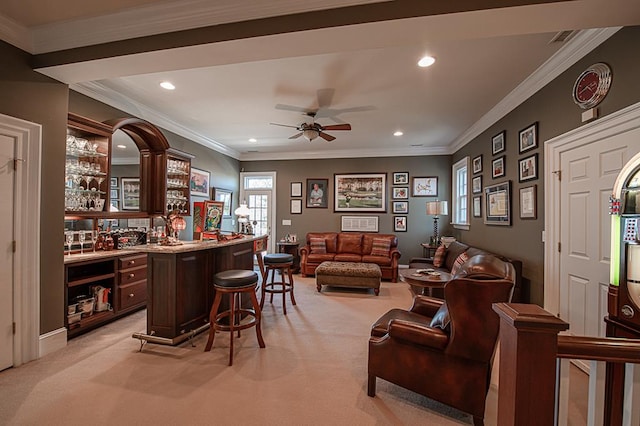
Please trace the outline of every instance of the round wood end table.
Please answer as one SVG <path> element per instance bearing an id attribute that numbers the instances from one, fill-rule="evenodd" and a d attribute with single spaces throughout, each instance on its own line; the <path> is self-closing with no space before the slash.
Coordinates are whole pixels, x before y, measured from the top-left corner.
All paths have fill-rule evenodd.
<path id="1" fill-rule="evenodd" d="M 450 273 L 438 271 L 439 275 L 433 275 L 426 273 L 419 273 L 425 269 L 411 268 L 407 269 L 400 269 L 399 272 L 401 279 L 409 285 L 422 288 L 422 295 L 432 296 L 432 289 L 437 288 L 443 288 L 446 283 L 451 280 L 452 276 Z"/>

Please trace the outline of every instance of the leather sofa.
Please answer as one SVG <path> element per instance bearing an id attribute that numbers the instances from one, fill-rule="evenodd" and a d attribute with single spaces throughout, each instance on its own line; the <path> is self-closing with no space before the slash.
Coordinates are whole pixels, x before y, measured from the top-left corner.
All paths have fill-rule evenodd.
<path id="1" fill-rule="evenodd" d="M 323 261 L 373 263 L 379 266 L 382 274 L 382 278 L 397 283 L 398 273 L 398 260 L 401 254 L 397 247 L 397 236 L 389 234 L 347 232 L 311 232 L 306 235 L 305 245 L 300 248 L 300 263 L 302 276 L 315 276 L 315 270 Z M 383 255 L 379 250 L 375 250 L 381 242 L 388 242 L 388 251 Z M 312 244 L 312 238 L 314 243 L 324 240 L 325 250 L 318 249 L 316 244 Z M 374 239 L 376 244 L 374 248 Z"/>
<path id="2" fill-rule="evenodd" d="M 469 258 L 481 254 L 492 255 L 501 260 L 512 264 L 515 271 L 515 286 L 512 301 L 515 303 L 529 303 L 529 298 L 528 287 L 524 285 L 522 274 L 522 261 L 510 258 L 479 248 L 468 245 L 459 241 L 453 241 L 446 249 L 443 265 L 439 267 L 434 267 L 433 262 L 433 258 L 411 258 L 409 265 L 410 268 L 432 268 L 438 271 L 450 273 L 456 260 L 461 253 L 465 252 Z M 421 287 L 418 289 L 413 289 L 416 294 L 422 291 Z"/>
<path id="3" fill-rule="evenodd" d="M 376 379 L 380 378 L 473 415 L 475 425 L 483 425 L 486 397 L 489 389 L 491 372 L 499 331 L 500 320 L 492 308 L 493 303 L 509 302 L 513 292 L 515 275 L 513 265 L 490 255 L 481 254 L 472 257 L 460 267 L 457 273 L 444 287 L 444 300 L 420 295 L 414 298 L 413 306 L 408 310 L 396 308 L 389 311 L 373 324 L 369 343 L 368 366 L 368 395 L 372 397 L 376 395 Z"/>

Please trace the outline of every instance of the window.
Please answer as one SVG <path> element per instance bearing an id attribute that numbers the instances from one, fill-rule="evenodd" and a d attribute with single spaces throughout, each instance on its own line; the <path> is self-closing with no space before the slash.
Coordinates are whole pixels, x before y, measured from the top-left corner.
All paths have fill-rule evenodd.
<path id="1" fill-rule="evenodd" d="M 464 158 L 455 163 L 452 168 L 453 183 L 452 204 L 453 204 L 452 211 L 453 226 L 458 229 L 469 229 L 468 208 L 468 179 L 469 157 L 464 157 Z"/>

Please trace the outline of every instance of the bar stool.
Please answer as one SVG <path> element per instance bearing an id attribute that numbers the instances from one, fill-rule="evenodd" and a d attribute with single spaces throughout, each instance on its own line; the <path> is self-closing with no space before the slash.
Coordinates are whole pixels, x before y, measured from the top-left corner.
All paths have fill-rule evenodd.
<path id="1" fill-rule="evenodd" d="M 255 292 L 257 287 L 258 277 L 254 271 L 244 270 L 230 270 L 214 274 L 214 288 L 216 292 L 210 315 L 210 328 L 208 340 L 204 352 L 210 351 L 213 344 L 216 331 L 230 331 L 230 346 L 229 367 L 233 361 L 233 348 L 234 330 L 240 338 L 240 331 L 255 326 L 258 342 L 261 349 L 265 347 L 261 331 L 261 311 Z M 244 293 L 249 294 L 254 309 L 244 309 L 241 305 L 241 297 Z M 230 309 L 217 313 L 224 294 L 229 294 Z M 239 324 L 243 313 L 252 317 L 247 323 Z M 228 318 L 228 325 L 221 323 L 223 318 Z"/>
<path id="2" fill-rule="evenodd" d="M 283 294 L 283 312 L 286 316 L 286 293 L 290 294 L 292 304 L 296 305 L 294 294 L 294 283 L 292 274 L 293 254 L 277 253 L 275 254 L 268 254 L 264 256 L 264 263 L 266 267 L 266 271 L 261 288 L 261 296 L 260 309 L 264 306 L 266 293 L 270 293 L 270 303 L 273 303 L 273 293 L 279 293 Z M 275 274 L 277 270 L 280 273 L 281 281 L 275 283 Z M 289 283 L 285 281 L 285 271 L 288 276 Z M 268 282 L 270 272 L 272 273 L 271 278 L 271 282 Z"/>

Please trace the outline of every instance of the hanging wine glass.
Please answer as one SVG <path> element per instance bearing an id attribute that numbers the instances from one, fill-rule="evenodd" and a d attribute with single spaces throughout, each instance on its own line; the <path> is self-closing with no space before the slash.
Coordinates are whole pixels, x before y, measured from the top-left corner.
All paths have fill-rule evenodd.
<path id="1" fill-rule="evenodd" d="M 66 231 L 65 234 L 65 240 L 68 247 L 68 255 L 71 256 L 71 247 L 73 243 L 74 237 L 74 235 L 72 231 Z"/>
<path id="2" fill-rule="evenodd" d="M 83 250 L 86 234 L 83 232 L 79 232 L 78 235 L 78 239 L 80 244 L 81 254 L 83 254 Z"/>

